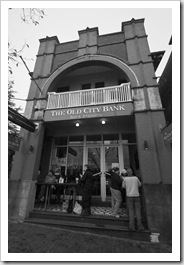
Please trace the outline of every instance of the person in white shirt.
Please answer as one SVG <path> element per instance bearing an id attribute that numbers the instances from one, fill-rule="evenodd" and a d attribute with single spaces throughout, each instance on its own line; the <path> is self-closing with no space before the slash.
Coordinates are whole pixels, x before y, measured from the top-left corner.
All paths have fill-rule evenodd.
<path id="1" fill-rule="evenodd" d="M 134 231 L 135 231 L 135 220 L 134 216 L 136 215 L 137 223 L 138 230 L 140 231 L 144 230 L 144 228 L 141 221 L 140 201 L 139 187 L 141 186 L 141 182 L 139 180 L 136 176 L 133 176 L 133 172 L 132 169 L 128 168 L 127 171 L 128 176 L 123 178 L 123 182 L 122 187 L 126 189 L 126 200 L 129 216 L 129 230 Z"/>

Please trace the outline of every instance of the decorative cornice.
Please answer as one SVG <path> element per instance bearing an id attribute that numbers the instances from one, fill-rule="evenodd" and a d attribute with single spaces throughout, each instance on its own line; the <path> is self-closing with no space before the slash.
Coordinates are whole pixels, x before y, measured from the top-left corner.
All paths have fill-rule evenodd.
<path id="1" fill-rule="evenodd" d="M 38 57 L 46 55 L 54 55 L 56 53 L 52 52 L 48 53 L 45 52 L 41 54 L 37 54 L 36 57 Z"/>
<path id="2" fill-rule="evenodd" d="M 141 86 L 137 86 L 131 87 L 131 89 L 135 89 L 144 88 L 155 87 L 159 87 L 157 83 L 157 85 L 147 85 L 145 84 Z"/>
<path id="3" fill-rule="evenodd" d="M 55 40 L 59 43 L 58 37 L 56 36 L 48 37 L 47 35 L 46 38 L 39 39 L 40 43 L 43 42 L 50 41 L 51 40 Z"/>
<path id="4" fill-rule="evenodd" d="M 163 111 L 166 109 L 164 108 L 161 108 L 157 109 L 151 109 L 137 110 L 133 110 L 133 113 L 138 113 L 151 112 Z"/>
<path id="5" fill-rule="evenodd" d="M 134 37 L 126 38 L 125 37 L 125 41 L 136 39 L 143 38 L 147 38 L 149 36 L 147 35 L 139 36 L 135 35 Z"/>
<path id="6" fill-rule="evenodd" d="M 133 24 L 140 23 L 142 22 L 143 24 L 145 19 L 144 18 L 140 19 L 136 19 L 132 18 L 132 20 L 128 21 L 122 22 L 122 29 L 124 25 L 125 26 L 128 25 L 135 23 Z"/>
<path id="7" fill-rule="evenodd" d="M 140 60 L 139 62 L 131 63 L 129 63 L 129 67 L 130 66 L 136 65 L 143 64 L 153 63 L 153 60 L 148 61 L 144 61 Z"/>

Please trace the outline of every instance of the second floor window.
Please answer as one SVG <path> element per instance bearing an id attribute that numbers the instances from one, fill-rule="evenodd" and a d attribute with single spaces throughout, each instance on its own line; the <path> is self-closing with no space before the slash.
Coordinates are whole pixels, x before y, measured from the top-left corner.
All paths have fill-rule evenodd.
<path id="1" fill-rule="evenodd" d="M 105 86 L 105 83 L 103 82 L 96 82 L 95 84 L 95 88 L 101 88 Z"/>
<path id="2" fill-rule="evenodd" d="M 85 84 L 82 84 L 82 90 L 91 89 L 91 84 L 89 83 Z"/>
<path id="3" fill-rule="evenodd" d="M 61 93 L 70 91 L 69 90 L 69 86 L 65 86 L 61 87 L 58 87 L 56 91 L 56 93 Z"/>

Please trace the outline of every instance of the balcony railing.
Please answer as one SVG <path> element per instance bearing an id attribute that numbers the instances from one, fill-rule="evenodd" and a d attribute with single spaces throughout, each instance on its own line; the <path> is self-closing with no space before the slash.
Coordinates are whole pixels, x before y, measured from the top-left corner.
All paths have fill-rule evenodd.
<path id="1" fill-rule="evenodd" d="M 69 92 L 59 93 L 52 92 L 48 93 L 48 98 L 47 109 L 67 108 L 72 107 L 87 106 L 92 105 L 96 105 L 112 103 L 127 102 L 132 101 L 131 93 L 130 88 L 130 83 L 126 83 L 119 86 L 115 86 L 102 88 L 91 89 L 85 90 L 81 90 Z"/>

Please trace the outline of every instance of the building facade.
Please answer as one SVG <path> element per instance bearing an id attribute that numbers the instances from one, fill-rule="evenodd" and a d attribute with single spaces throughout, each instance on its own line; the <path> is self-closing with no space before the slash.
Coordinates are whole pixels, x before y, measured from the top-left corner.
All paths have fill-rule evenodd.
<path id="1" fill-rule="evenodd" d="M 121 31 L 104 35 L 99 35 L 98 28 L 89 28 L 79 31 L 79 40 L 63 43 L 59 43 L 57 36 L 41 39 L 29 92 L 24 116 L 38 125 L 36 132 L 32 133 L 22 129 L 21 133 L 22 141 L 19 151 L 16 155 L 12 171 L 9 189 L 9 216 L 24 219 L 34 207 L 38 170 L 40 175 L 43 180 L 49 169 L 59 166 L 68 175 L 75 177 L 81 172 L 84 164 L 89 163 L 95 173 L 101 172 L 101 177 L 95 182 L 94 195 L 99 197 L 101 201 L 106 201 L 109 195 L 109 191 L 105 172 L 115 166 L 119 166 L 121 172 L 123 168 L 131 167 L 136 175 L 141 179 L 143 185 L 141 193 L 144 211 L 150 232 L 155 232 L 169 238 L 171 237 L 171 185 L 172 181 L 171 160 L 171 152 L 165 147 L 159 126 L 165 127 L 165 119 L 150 51 L 144 26 L 144 19 L 133 20 L 125 22 L 123 21 Z M 41 89 L 42 94 L 38 89 L 35 81 Z"/>

